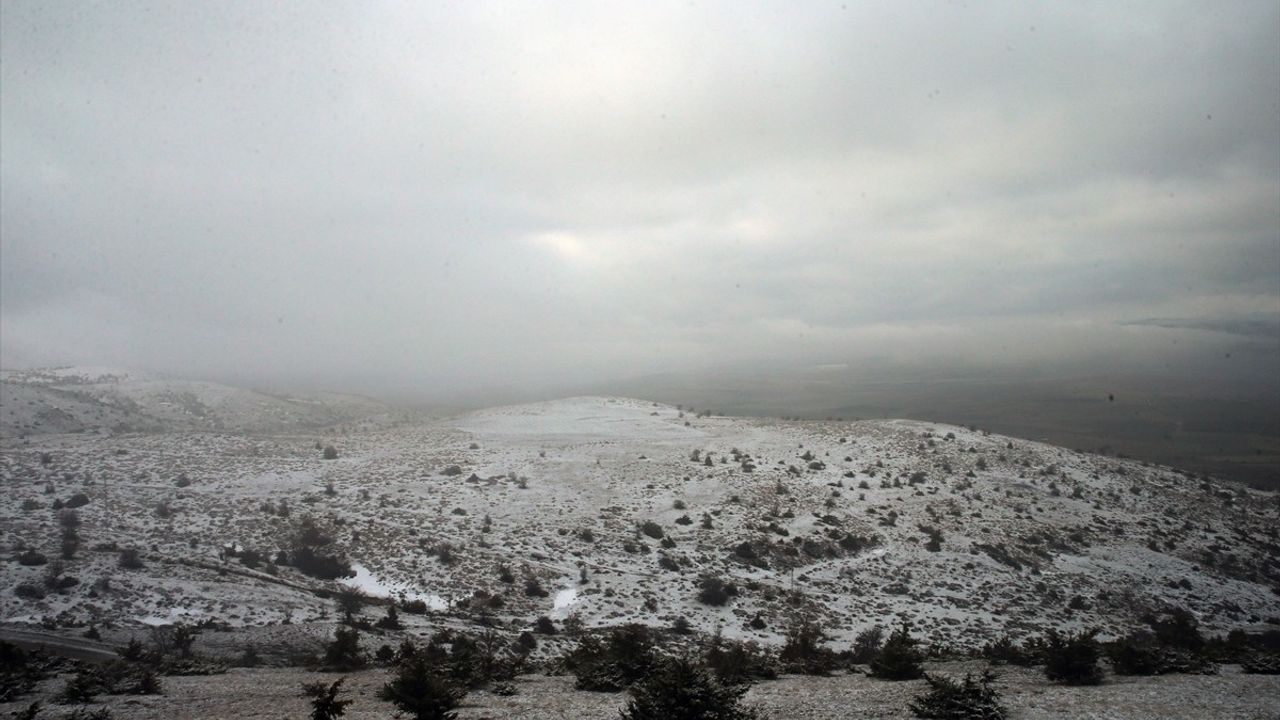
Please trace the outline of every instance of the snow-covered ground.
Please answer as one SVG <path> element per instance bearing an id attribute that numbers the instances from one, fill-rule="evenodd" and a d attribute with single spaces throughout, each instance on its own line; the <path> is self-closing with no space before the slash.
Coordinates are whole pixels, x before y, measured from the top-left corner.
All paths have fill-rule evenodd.
<path id="1" fill-rule="evenodd" d="M 271 394 L 209 382 L 185 380 L 111 367 L 69 367 L 33 370 L 0 372 L 0 432 L 7 437 L 64 433 L 174 431 L 289 432 L 347 423 L 357 427 L 368 427 L 367 419 L 376 418 L 382 421 L 406 415 L 373 400 L 357 396 L 329 394 L 319 398 L 303 398 Z"/>
<path id="2" fill-rule="evenodd" d="M 1210 632 L 1280 623 L 1280 506 L 1275 495 L 1186 476 L 1178 471 L 945 425 L 908 421 L 825 422 L 694 416 L 671 406 L 623 398 L 585 397 L 480 411 L 447 420 L 375 422 L 320 433 L 254 434 L 224 432 L 5 434 L 0 452 L 0 538 L 10 559 L 31 547 L 53 560 L 59 556 L 61 527 L 53 504 L 81 493 L 79 550 L 61 568 L 79 584 L 35 599 L 14 594 L 20 583 L 43 585 L 50 568 L 4 561 L 0 619 L 10 622 L 129 624 L 208 619 L 248 628 L 329 622 L 334 604 L 312 591 L 337 588 L 271 562 L 306 516 L 314 519 L 357 566 L 346 582 L 374 596 L 424 600 L 430 613 L 412 628 L 482 616 L 519 629 L 540 615 L 597 626 L 631 622 L 668 627 L 680 616 L 702 631 L 773 643 L 801 616 L 820 619 L 838 647 L 866 628 L 908 620 L 928 642 L 973 647 L 1003 632 L 1034 633 L 1049 627 L 1098 627 L 1112 635 L 1138 625 L 1143 614 L 1176 606 L 1190 609 Z M 700 584 L 707 576 L 731 583 L 738 591 L 721 607 L 699 601 Z M 222 552 L 228 546 L 255 551 L 266 561 L 251 568 Z M 145 566 L 129 571 L 118 566 L 119 548 L 138 548 Z M 340 457 L 325 461 L 317 446 L 335 445 Z"/>

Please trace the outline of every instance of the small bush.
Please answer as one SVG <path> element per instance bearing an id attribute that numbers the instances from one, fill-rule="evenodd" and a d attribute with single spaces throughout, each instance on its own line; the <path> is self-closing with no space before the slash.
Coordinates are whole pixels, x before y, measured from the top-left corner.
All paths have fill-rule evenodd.
<path id="1" fill-rule="evenodd" d="M 354 628 L 340 627 L 335 630 L 335 637 L 326 648 L 324 658 L 324 666 L 341 671 L 360 669 L 366 665 L 366 658 L 360 648 L 358 631 Z"/>
<path id="2" fill-rule="evenodd" d="M 45 565 L 48 561 L 47 556 L 32 549 L 28 549 L 17 556 L 16 559 L 19 564 L 25 566 L 40 566 Z"/>
<path id="3" fill-rule="evenodd" d="M 1177 608 L 1162 616 L 1147 618 L 1147 622 L 1160 645 L 1171 648 L 1176 648 L 1196 653 L 1200 652 L 1205 647 L 1205 640 L 1199 630 L 1196 618 L 1188 610 Z"/>
<path id="4" fill-rule="evenodd" d="M 663 662 L 658 669 L 630 688 L 631 699 L 621 713 L 622 720 L 751 720 L 758 717 L 754 711 L 742 706 L 740 701 L 748 686 L 723 685 L 703 664 L 689 658 L 675 658 Z"/>
<path id="5" fill-rule="evenodd" d="M 325 553 L 309 546 L 296 548 L 289 560 L 298 571 L 309 576 L 324 580 L 334 580 L 344 577 L 350 577 L 355 574 L 348 559 L 342 555 Z"/>
<path id="6" fill-rule="evenodd" d="M 869 664 L 870 674 L 874 677 L 887 680 L 908 680 L 920 678 L 924 675 L 922 664 L 923 656 L 917 647 L 917 641 L 911 637 L 908 624 L 904 622 L 900 628 L 892 632 L 877 655 Z"/>
<path id="7" fill-rule="evenodd" d="M 733 685 L 746 685 L 757 679 L 775 679 L 782 668 L 776 656 L 771 652 L 752 642 L 735 642 L 725 641 L 718 630 L 711 640 L 703 655 L 704 661 L 722 683 Z"/>
<path id="8" fill-rule="evenodd" d="M 1241 664 L 1242 672 L 1249 674 L 1280 675 L 1280 655 L 1268 653 L 1260 653 L 1244 660 Z"/>
<path id="9" fill-rule="evenodd" d="M 576 687 L 584 690 L 616 692 L 638 681 L 652 672 L 657 667 L 659 659 L 648 627 L 636 624 L 629 624 L 612 629 L 603 641 L 595 637 L 586 637 L 564 659 L 564 664 L 577 678 Z"/>
<path id="10" fill-rule="evenodd" d="M 968 673 L 960 683 L 945 677 L 928 675 L 924 676 L 931 689 L 927 694 L 916 697 L 909 705 L 916 717 L 935 720 L 1005 720 L 1008 716 L 1007 710 L 1000 704 L 998 691 L 992 686 L 996 676 L 987 669 L 976 679 Z"/>
<path id="11" fill-rule="evenodd" d="M 703 604 L 714 606 L 722 606 L 739 593 L 736 586 L 714 576 L 705 576 L 700 583 L 698 598 Z"/>
<path id="12" fill-rule="evenodd" d="M 32 582 L 22 582 L 14 587 L 14 594 L 19 597 L 26 599 L 36 600 L 43 599 L 46 595 L 46 590 L 42 585 Z"/>
<path id="13" fill-rule="evenodd" d="M 812 675 L 827 675 L 840 664 L 836 655 L 831 649 L 822 646 L 823 634 L 817 624 L 808 621 L 804 621 L 791 628 L 788 632 L 786 641 L 778 657 L 788 672 Z"/>
<path id="14" fill-rule="evenodd" d="M 1163 667 L 1162 654 L 1151 635 L 1135 633 L 1106 645 L 1105 652 L 1112 665 L 1114 671 L 1117 675 L 1132 676 L 1147 676 L 1161 674 Z"/>
<path id="15" fill-rule="evenodd" d="M 648 537 L 661 540 L 665 534 L 661 526 L 652 521 L 645 521 L 640 527 L 641 532 Z"/>
<path id="16" fill-rule="evenodd" d="M 346 678 L 342 677 L 330 684 L 320 682 L 304 683 L 301 688 L 303 697 L 309 698 L 312 709 L 310 716 L 311 720 L 334 720 L 345 714 L 346 706 L 353 702 L 348 699 L 339 699 L 342 685 Z"/>
<path id="17" fill-rule="evenodd" d="M 1051 629 L 1047 634 L 1045 648 L 1045 675 L 1050 680 L 1070 685 L 1096 685 L 1102 682 L 1103 674 L 1098 662 L 1101 650 L 1095 638 L 1096 631 L 1063 634 Z"/>
<path id="18" fill-rule="evenodd" d="M 375 624 L 379 629 L 396 630 L 401 629 L 402 625 L 398 618 L 398 614 L 395 604 L 389 604 L 384 617 L 378 620 Z"/>
<path id="19" fill-rule="evenodd" d="M 128 569 L 140 569 L 145 566 L 137 549 L 131 548 L 125 548 L 120 551 L 118 564 L 121 568 Z"/>
<path id="20" fill-rule="evenodd" d="M 82 668 L 67 680 L 59 697 L 60 701 L 67 704 L 84 704 L 93 703 L 97 695 L 106 689 L 103 679 L 93 670 L 86 668 Z"/>
<path id="21" fill-rule="evenodd" d="M 850 660 L 857 664 L 866 664 L 871 662 L 879 652 L 884 642 L 884 630 L 879 626 L 874 626 L 858 633 L 853 642 L 850 653 Z"/>
<path id="22" fill-rule="evenodd" d="M 403 658 L 397 667 L 394 677 L 379 690 L 379 698 L 391 703 L 408 716 L 417 720 L 453 720 L 458 716 L 454 710 L 466 694 L 466 689 L 455 683 L 436 668 L 424 652 L 414 653 Z"/>
<path id="23" fill-rule="evenodd" d="M 981 656 L 989 662 L 995 664 L 1010 664 L 1025 667 L 1029 667 L 1036 664 L 1038 659 L 1037 654 L 1033 649 L 1019 644 L 1006 634 L 988 643 L 981 649 Z"/>
<path id="24" fill-rule="evenodd" d="M 336 449 L 333 445 L 328 445 L 323 449 L 322 458 L 325 460 L 333 460 L 338 458 L 338 453 Z"/>
<path id="25" fill-rule="evenodd" d="M 64 504 L 63 507 L 70 509 L 81 507 L 88 504 L 90 500 L 86 494 L 82 492 L 74 493 Z"/>

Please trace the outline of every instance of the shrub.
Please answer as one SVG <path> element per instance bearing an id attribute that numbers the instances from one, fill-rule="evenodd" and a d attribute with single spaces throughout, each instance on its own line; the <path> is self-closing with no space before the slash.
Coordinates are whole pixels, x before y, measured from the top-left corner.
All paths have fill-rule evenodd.
<path id="1" fill-rule="evenodd" d="M 375 623 L 376 627 L 383 629 L 394 630 L 401 629 L 402 625 L 399 620 L 397 610 L 395 604 L 388 604 L 385 616 Z"/>
<path id="2" fill-rule="evenodd" d="M 756 679 L 775 679 L 780 669 L 777 658 L 770 652 L 751 642 L 746 643 L 725 641 L 718 630 L 708 645 L 703 655 L 704 661 L 722 683 L 733 685 L 747 684 Z"/>
<path id="3" fill-rule="evenodd" d="M 1112 664 L 1114 672 L 1118 675 L 1133 676 L 1147 676 L 1161 674 L 1163 666 L 1162 654 L 1156 644 L 1153 636 L 1149 633 L 1133 633 L 1125 637 L 1105 645 L 1105 653 Z"/>
<path id="4" fill-rule="evenodd" d="M 82 492 L 74 493 L 64 504 L 63 507 L 70 509 L 81 507 L 88 504 L 90 500 L 86 494 Z"/>
<path id="5" fill-rule="evenodd" d="M 0 702 L 12 702 L 22 695 L 35 689 L 40 682 L 46 678 L 51 667 L 40 652 L 29 652 L 12 643 L 0 640 Z"/>
<path id="6" fill-rule="evenodd" d="M 866 664 L 872 661 L 880 651 L 884 641 L 884 630 L 879 626 L 874 626 L 858 633 L 851 647 L 850 660 L 857 664 Z"/>
<path id="7" fill-rule="evenodd" d="M 254 645 L 247 645 L 234 664 L 237 666 L 250 668 L 257 667 L 262 664 L 262 660 Z"/>
<path id="8" fill-rule="evenodd" d="M 688 658 L 675 658 L 663 662 L 657 670 L 630 688 L 631 699 L 621 713 L 622 720 L 748 720 L 758 717 L 754 711 L 742 706 L 740 701 L 748 686 L 723 685 L 704 665 Z"/>
<path id="9" fill-rule="evenodd" d="M 1260 653 L 1244 660 L 1241 664 L 1242 672 L 1249 674 L 1280 675 L 1280 655 L 1268 653 Z"/>
<path id="10" fill-rule="evenodd" d="M 326 647 L 324 658 L 324 666 L 341 671 L 353 670 L 365 667 L 366 659 L 359 646 L 359 634 L 355 628 L 348 628 L 340 627 L 335 630 L 334 640 Z"/>
<path id="11" fill-rule="evenodd" d="M 901 627 L 893 631 L 877 655 L 869 664 L 870 674 L 875 677 L 887 680 L 908 680 L 920 678 L 924 673 L 921 664 L 923 656 L 917 647 L 917 641 L 910 636 L 909 626 L 905 621 Z"/>
<path id="12" fill-rule="evenodd" d="M 350 577 L 355 574 L 346 557 L 336 554 L 331 554 L 320 551 L 310 545 L 296 548 L 290 558 L 291 564 L 299 571 L 309 576 L 324 580 L 333 580 L 344 577 Z"/>
<path id="13" fill-rule="evenodd" d="M 120 551 L 119 558 L 119 566 L 125 569 L 140 569 L 145 566 L 137 549 L 131 548 L 125 548 Z"/>
<path id="14" fill-rule="evenodd" d="M 102 678 L 93 670 L 86 668 L 81 668 L 70 678 L 66 682 L 60 695 L 60 701 L 69 704 L 86 704 L 94 702 L 96 695 L 106 689 Z"/>
<path id="15" fill-rule="evenodd" d="M 1205 640 L 1198 628 L 1198 621 L 1188 610 L 1177 608 L 1160 617 L 1146 619 L 1155 635 L 1156 639 L 1162 646 L 1181 649 L 1193 652 L 1199 652 L 1204 648 Z"/>
<path id="16" fill-rule="evenodd" d="M 542 587 L 539 578 L 531 576 L 525 581 L 525 595 L 531 597 L 548 597 L 549 593 Z"/>
<path id="17" fill-rule="evenodd" d="M 192 657 L 192 647 L 196 638 L 201 632 L 198 628 L 182 624 L 176 624 L 169 631 L 169 641 L 174 649 L 177 651 L 180 658 L 186 659 Z"/>
<path id="18" fill-rule="evenodd" d="M 788 631 L 786 641 L 778 657 L 788 672 L 813 675 L 827 675 L 839 665 L 836 654 L 828 648 L 822 647 L 823 633 L 816 624 L 806 620 L 794 626 Z"/>
<path id="19" fill-rule="evenodd" d="M 984 645 L 980 653 L 983 658 L 994 664 L 1009 664 L 1026 667 L 1036 664 L 1038 654 L 1031 649 L 1019 644 L 1006 634 L 1002 636 Z"/>
<path id="20" fill-rule="evenodd" d="M 332 460 L 338 458 L 338 453 L 336 449 L 333 445 L 328 445 L 323 449 L 322 458 L 325 460 Z"/>
<path id="21" fill-rule="evenodd" d="M 432 664 L 425 652 L 416 652 L 403 658 L 397 667 L 394 677 L 379 690 L 379 698 L 391 703 L 414 720 L 453 720 L 458 716 L 454 711 L 467 691 L 439 672 Z"/>
<path id="22" fill-rule="evenodd" d="M 664 532 L 661 526 L 652 521 L 645 521 L 640 527 L 641 532 L 647 536 L 654 539 L 662 539 L 664 536 Z"/>
<path id="23" fill-rule="evenodd" d="M 558 632 L 552 620 L 546 616 L 539 616 L 534 623 L 534 627 L 537 633 L 548 635 L 553 635 Z"/>
<path id="24" fill-rule="evenodd" d="M 704 604 L 715 606 L 724 606 L 730 598 L 739 594 L 736 586 L 714 576 L 706 576 L 701 579 L 698 600 Z"/>
<path id="25" fill-rule="evenodd" d="M 117 649 L 117 653 L 122 659 L 133 662 L 142 661 L 146 656 L 146 651 L 142 643 L 135 638 L 131 638 L 125 647 Z"/>
<path id="26" fill-rule="evenodd" d="M 32 582 L 22 582 L 14 587 L 14 594 L 19 597 L 27 599 L 37 600 L 42 599 L 46 596 L 46 590 L 42 585 Z"/>
<path id="27" fill-rule="evenodd" d="M 636 624 L 628 624 L 611 630 L 605 640 L 587 636 L 564 660 L 566 665 L 577 677 L 576 685 L 579 689 L 610 692 L 621 690 L 643 678 L 656 668 L 659 660 L 650 631 L 647 627 Z"/>
<path id="28" fill-rule="evenodd" d="M 310 702 L 312 709 L 310 716 L 311 720 L 334 720 L 345 714 L 346 706 L 350 704 L 351 700 L 338 698 L 342 685 L 346 678 L 342 677 L 330 684 L 319 682 L 306 683 L 302 684 L 302 696 L 311 698 Z"/>
<path id="29" fill-rule="evenodd" d="M 32 549 L 28 549 L 17 556 L 16 559 L 19 564 L 25 566 L 41 566 L 46 564 L 48 560 L 45 555 Z"/>
<path id="30" fill-rule="evenodd" d="M 924 676 L 931 689 L 927 694 L 918 696 L 908 704 L 916 717 L 937 720 L 1004 720 L 1008 715 L 1007 711 L 999 702 L 999 693 L 992 685 L 995 675 L 988 669 L 976 679 L 968 673 L 959 683 L 945 677 L 928 675 Z"/>
<path id="31" fill-rule="evenodd" d="M 1050 680 L 1070 685 L 1096 685 L 1102 682 L 1103 674 L 1098 662 L 1100 654 L 1100 648 L 1095 638 L 1097 631 L 1061 634 L 1055 630 L 1051 630 L 1047 634 L 1045 648 L 1045 675 Z"/>

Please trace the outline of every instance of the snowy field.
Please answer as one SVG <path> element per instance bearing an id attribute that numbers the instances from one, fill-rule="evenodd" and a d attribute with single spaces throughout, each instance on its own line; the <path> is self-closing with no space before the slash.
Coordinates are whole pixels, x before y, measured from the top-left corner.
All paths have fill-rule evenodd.
<path id="1" fill-rule="evenodd" d="M 27 548 L 57 559 L 60 528 L 54 505 L 82 492 L 79 551 L 60 568 L 79 584 L 36 600 L 14 595 L 17 584 L 42 583 L 50 567 L 5 563 L 0 618 L 7 623 L 110 627 L 206 620 L 241 628 L 331 622 L 334 604 L 315 592 L 339 588 L 272 562 L 305 516 L 325 528 L 355 565 L 355 576 L 342 581 L 376 596 L 423 600 L 430 610 L 418 626 L 483 616 L 516 630 L 540 615 L 580 619 L 588 628 L 633 621 L 664 628 L 683 616 L 698 630 L 774 644 L 797 617 L 820 618 L 838 647 L 866 628 L 906 619 L 933 644 L 972 647 L 1006 631 L 1021 635 L 1051 627 L 1098 627 L 1113 635 L 1137 624 L 1145 612 L 1185 606 L 1211 631 L 1264 628 L 1279 618 L 1276 496 L 1206 481 L 1171 470 L 943 425 L 915 422 L 806 422 L 697 416 L 674 407 L 620 398 L 591 397 L 488 410 L 451 419 L 327 433 L 50 434 L 3 438 L 0 539 L 15 556 Z M 734 584 L 738 594 L 720 608 L 698 602 L 700 580 L 710 575 Z M 137 548 L 143 566 L 129 571 L 118 566 L 120 548 Z M 235 557 L 248 548 L 265 560 L 251 567 Z M 319 448 L 332 443 L 340 457 L 325 461 Z"/>

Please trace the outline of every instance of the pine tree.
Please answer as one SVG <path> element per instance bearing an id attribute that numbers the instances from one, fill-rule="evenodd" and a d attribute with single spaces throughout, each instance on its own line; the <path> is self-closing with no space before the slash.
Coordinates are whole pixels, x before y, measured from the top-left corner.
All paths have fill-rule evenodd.
<path id="1" fill-rule="evenodd" d="M 925 674 L 922 667 L 923 654 L 917 649 L 917 641 L 910 636 L 909 625 L 904 621 L 901 627 L 892 633 L 877 655 L 869 664 L 871 676 L 888 680 L 908 680 L 920 678 Z"/>
<path id="2" fill-rule="evenodd" d="M 359 635 L 355 628 L 346 628 L 338 627 L 335 632 L 334 640 L 327 646 L 324 660 L 327 666 L 341 670 L 356 669 L 363 667 L 366 663 L 366 659 L 359 645 Z"/>
<path id="3" fill-rule="evenodd" d="M 322 682 L 306 683 L 302 685 L 302 696 L 311 698 L 312 711 L 310 716 L 311 720 L 334 720 L 345 714 L 345 708 L 353 701 L 346 699 L 338 699 L 341 687 L 346 678 L 342 677 L 331 684 Z"/>
<path id="4" fill-rule="evenodd" d="M 1078 633 L 1061 634 L 1051 629 L 1047 634 L 1047 640 L 1045 648 L 1045 674 L 1048 679 L 1070 685 L 1096 685 L 1102 682 L 1103 674 L 1098 662 L 1101 650 L 1095 638 L 1096 630 Z"/>
<path id="5" fill-rule="evenodd" d="M 441 673 L 436 672 L 425 653 L 416 653 L 401 662 L 392 681 L 385 684 L 379 692 L 380 698 L 391 703 L 415 720 L 455 720 L 457 714 L 453 711 L 466 694 L 466 690 L 458 686 Z"/>
<path id="6" fill-rule="evenodd" d="M 747 689 L 748 685 L 730 686 L 721 684 L 705 666 L 687 658 L 676 658 L 666 661 L 661 667 L 630 689 L 632 698 L 621 714 L 622 720 L 753 720 L 758 717 L 753 710 L 741 706 L 740 699 Z"/>
<path id="7" fill-rule="evenodd" d="M 931 688 L 929 693 L 917 697 L 909 703 L 912 712 L 919 718 L 934 720 L 1005 720 L 1008 711 L 999 703 L 999 693 L 992 685 L 995 675 L 988 669 L 976 679 L 968 673 L 960 683 L 945 677 L 924 676 Z"/>

